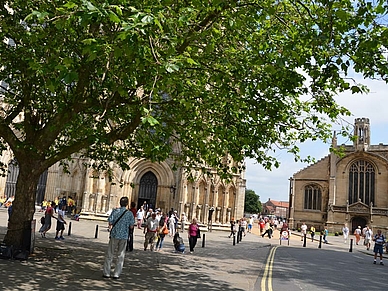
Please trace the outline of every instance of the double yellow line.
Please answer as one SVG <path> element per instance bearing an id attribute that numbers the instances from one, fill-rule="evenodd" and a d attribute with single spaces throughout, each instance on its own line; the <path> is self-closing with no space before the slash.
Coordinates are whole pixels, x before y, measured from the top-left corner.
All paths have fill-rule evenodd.
<path id="1" fill-rule="evenodd" d="M 270 291 L 274 290 L 272 288 L 272 274 L 274 258 L 276 249 L 277 249 L 277 246 L 270 250 L 269 256 L 268 256 L 264 272 L 263 277 L 261 281 L 261 291 L 266 291 L 266 290 Z M 266 285 L 268 285 L 268 289 L 266 289 Z"/>

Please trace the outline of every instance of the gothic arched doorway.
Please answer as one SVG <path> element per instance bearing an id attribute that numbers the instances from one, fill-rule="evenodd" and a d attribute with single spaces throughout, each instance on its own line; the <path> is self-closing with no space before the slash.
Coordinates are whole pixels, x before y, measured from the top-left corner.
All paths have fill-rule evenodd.
<path id="1" fill-rule="evenodd" d="M 157 194 L 158 182 L 156 176 L 150 170 L 149 172 L 145 173 L 140 180 L 139 194 L 138 199 L 138 209 L 145 202 L 148 204 L 149 208 L 154 208 L 156 204 L 156 198 Z"/>
<path id="2" fill-rule="evenodd" d="M 353 231 L 350 233 L 354 233 L 354 230 L 360 226 L 361 226 L 361 229 L 365 227 L 367 224 L 367 222 L 365 218 L 361 217 L 354 217 L 352 220 L 352 227 L 351 231 Z"/>

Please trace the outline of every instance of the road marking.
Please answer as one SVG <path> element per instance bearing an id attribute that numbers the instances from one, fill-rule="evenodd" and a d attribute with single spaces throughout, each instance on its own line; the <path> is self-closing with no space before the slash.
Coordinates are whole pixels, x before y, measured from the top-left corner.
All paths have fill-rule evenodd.
<path id="1" fill-rule="evenodd" d="M 268 257 L 267 260 L 263 276 L 261 283 L 261 290 L 264 291 L 269 290 L 267 291 L 272 291 L 272 276 L 273 264 L 275 252 L 278 247 L 277 246 L 273 248 L 272 248 Z M 266 285 L 268 285 L 268 289 L 266 289 Z"/>

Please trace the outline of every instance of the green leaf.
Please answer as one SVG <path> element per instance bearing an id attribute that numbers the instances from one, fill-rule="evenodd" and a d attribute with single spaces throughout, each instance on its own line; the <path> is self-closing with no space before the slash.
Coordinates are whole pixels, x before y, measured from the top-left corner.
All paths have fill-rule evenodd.
<path id="1" fill-rule="evenodd" d="M 179 67 L 175 64 L 169 63 L 168 62 L 165 66 L 166 71 L 170 73 L 172 73 L 179 70 Z"/>
<path id="2" fill-rule="evenodd" d="M 66 84 L 70 84 L 73 83 L 73 82 L 78 80 L 78 73 L 74 72 L 69 72 L 69 73 L 65 75 L 64 80 Z"/>

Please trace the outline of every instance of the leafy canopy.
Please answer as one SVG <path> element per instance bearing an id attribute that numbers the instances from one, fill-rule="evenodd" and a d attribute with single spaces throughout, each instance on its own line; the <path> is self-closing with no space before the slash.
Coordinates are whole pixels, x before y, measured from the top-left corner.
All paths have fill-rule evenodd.
<path id="1" fill-rule="evenodd" d="M 349 112 L 335 103 L 333 96 L 341 91 L 362 92 L 367 90 L 347 76 L 351 68 L 367 77 L 387 79 L 387 63 L 384 53 L 388 34 L 384 17 L 388 7 L 385 1 L 352 1 L 348 0 L 286 1 L 271 0 L 227 1 L 196 1 L 62 0 L 16 1 L 10 0 L 0 12 L 0 75 L 3 105 L 0 114 L 0 134 L 5 145 L 10 147 L 19 161 L 41 161 L 35 165 L 42 171 L 54 163 L 84 149 L 82 153 L 100 161 L 100 168 L 106 167 L 109 161 L 116 160 L 124 167 L 129 156 L 159 161 L 171 156 L 190 165 L 199 161 L 220 168 L 220 174 L 236 170 L 239 164 L 227 163 L 226 156 L 240 162 L 245 157 L 254 158 L 266 168 L 279 164 L 269 151 L 285 147 L 300 160 L 297 142 L 312 139 L 327 139 L 330 134 L 330 124 Z M 179 149 L 182 155 L 170 155 Z"/>

